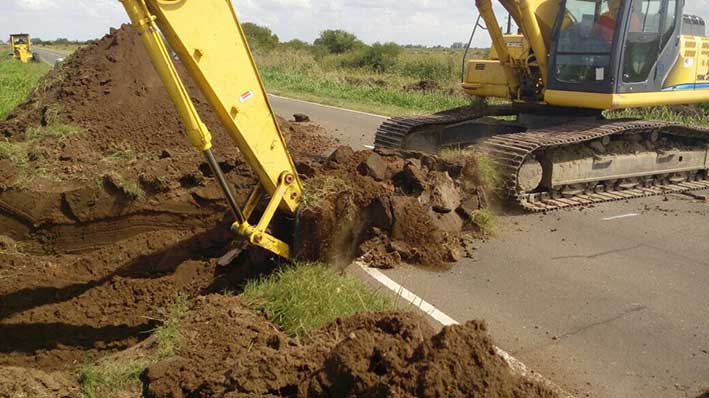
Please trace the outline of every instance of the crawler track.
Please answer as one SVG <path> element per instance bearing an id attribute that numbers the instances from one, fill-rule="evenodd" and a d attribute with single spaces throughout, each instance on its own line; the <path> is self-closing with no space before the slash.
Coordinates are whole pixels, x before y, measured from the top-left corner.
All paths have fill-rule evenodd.
<path id="1" fill-rule="evenodd" d="M 601 181 L 593 191 L 565 197 L 551 192 L 523 193 L 518 191 L 518 172 L 526 160 L 538 152 L 579 144 L 609 136 L 659 133 L 684 138 L 697 138 L 709 141 L 709 129 L 659 121 L 617 120 L 600 120 L 586 119 L 582 121 L 566 123 L 550 128 L 529 130 L 525 132 L 498 135 L 482 139 L 479 145 L 485 151 L 499 164 L 505 178 L 504 188 L 508 197 L 515 201 L 527 211 L 540 212 L 578 206 L 674 193 L 679 193 L 709 188 L 709 180 L 705 173 L 698 173 L 695 177 L 684 182 L 672 183 L 656 179 L 651 183 L 625 190 L 616 188 Z M 497 107 L 490 111 L 477 108 L 461 108 L 438 114 L 422 117 L 396 118 L 386 121 L 377 132 L 375 144 L 380 146 L 400 148 L 405 146 L 406 137 L 414 132 L 432 130 L 434 135 L 436 128 L 482 117 L 508 114 L 509 109 Z"/>

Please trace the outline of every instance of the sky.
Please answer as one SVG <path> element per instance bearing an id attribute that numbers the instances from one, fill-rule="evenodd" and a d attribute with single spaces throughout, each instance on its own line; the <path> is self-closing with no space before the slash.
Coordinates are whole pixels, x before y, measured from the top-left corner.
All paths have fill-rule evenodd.
<path id="1" fill-rule="evenodd" d="M 473 0 L 451 0 L 447 1 L 425 0 L 232 0 L 242 22 L 248 21 L 268 26 L 284 41 L 296 38 L 312 42 L 324 29 L 343 29 L 354 33 L 366 43 L 394 41 L 400 44 L 449 45 L 467 40 L 477 15 Z M 127 17 L 118 0 L 0 0 L 0 39 L 7 41 L 10 33 L 26 32 L 45 40 L 61 37 L 84 40 L 103 36 L 109 29 L 127 21 Z M 709 21 L 709 0 L 688 0 L 684 12 L 697 14 Z M 489 39 L 483 31 L 476 36 L 474 46 L 489 46 Z M 503 18 L 504 13 L 500 11 L 498 15 Z"/>

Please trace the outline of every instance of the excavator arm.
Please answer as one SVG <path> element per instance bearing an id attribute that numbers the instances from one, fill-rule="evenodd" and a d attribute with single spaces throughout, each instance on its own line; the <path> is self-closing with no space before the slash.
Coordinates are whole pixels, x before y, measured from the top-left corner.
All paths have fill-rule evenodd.
<path id="1" fill-rule="evenodd" d="M 204 155 L 222 189 L 236 220 L 231 230 L 245 237 L 252 243 L 285 258 L 291 258 L 288 244 L 269 234 L 268 227 L 277 209 L 289 214 L 295 214 L 302 195 L 302 186 L 269 102 L 246 39 L 236 14 L 229 0 L 121 0 L 135 28 L 139 33 L 152 61 L 180 115 L 191 144 Z M 212 137 L 199 115 L 176 69 L 165 41 L 175 52 L 212 107 L 259 180 L 243 207 L 238 204 L 212 152 Z M 248 223 L 260 199 L 269 197 L 267 207 L 255 225 Z"/>

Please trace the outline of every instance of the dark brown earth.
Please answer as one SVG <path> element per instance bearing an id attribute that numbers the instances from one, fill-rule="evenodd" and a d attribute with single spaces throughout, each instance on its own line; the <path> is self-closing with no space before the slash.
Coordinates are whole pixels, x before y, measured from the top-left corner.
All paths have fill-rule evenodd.
<path id="1" fill-rule="evenodd" d="M 305 181 L 313 197 L 301 209 L 298 219 L 297 236 L 309 237 L 296 242 L 296 255 L 307 259 L 323 261 L 332 264 L 348 264 L 358 256 L 373 266 L 387 268 L 406 263 L 438 267 L 460 259 L 462 251 L 461 237 L 464 232 L 474 232 L 473 213 L 480 210 L 485 201 L 477 173 L 477 164 L 473 158 L 464 158 L 448 161 L 416 152 L 391 152 L 383 150 L 354 152 L 349 147 L 340 147 L 326 161 L 311 164 L 309 172 L 315 176 Z"/>
<path id="2" fill-rule="evenodd" d="M 451 328 L 436 336 L 421 319 L 409 314 L 365 314 L 330 325 L 305 343 L 290 339 L 261 316 L 246 309 L 237 298 L 215 294 L 226 289 L 237 291 L 246 279 L 270 270 L 279 263 L 258 250 L 247 250 L 231 262 L 222 257 L 243 245 L 229 232 L 230 218 L 211 172 L 187 142 L 176 114 L 133 30 L 125 27 L 80 50 L 49 75 L 27 101 L 0 124 L 0 134 L 27 155 L 23 158 L 0 157 L 0 397 L 78 397 L 78 365 L 135 347 L 146 340 L 166 308 L 179 296 L 194 298 L 195 305 L 181 323 L 186 342 L 177 356 L 152 367 L 143 375 L 147 396 L 341 396 L 384 396 L 387 391 L 404 396 L 509 396 L 519 390 L 532 397 L 540 389 L 512 376 L 493 350 L 481 323 Z M 483 202 L 475 183 L 475 160 L 448 162 L 414 153 L 357 152 L 342 147 L 328 158 L 322 154 L 336 145 L 316 124 L 279 121 L 300 173 L 314 193 L 300 213 L 296 246 L 304 257 L 346 262 L 358 255 L 376 265 L 393 266 L 403 262 L 437 264 L 456 259 L 457 233 L 471 227 L 469 217 Z M 198 109 L 213 133 L 220 166 L 242 202 L 255 183 L 252 172 L 187 78 Z M 345 214 L 352 221 L 333 234 Z M 49 134 L 62 125 L 63 134 Z"/>
<path id="3" fill-rule="evenodd" d="M 409 313 L 362 313 L 351 318 L 339 320 L 325 327 L 304 343 L 290 338 L 249 310 L 245 309 L 239 298 L 213 295 L 201 298 L 182 322 L 181 328 L 188 337 L 177 357 L 168 359 L 150 367 L 142 376 L 148 397 L 173 398 L 249 397 L 256 396 L 330 397 L 554 397 L 555 393 L 512 374 L 508 365 L 497 355 L 484 323 L 472 322 L 462 326 L 449 327 L 436 334 L 424 319 Z"/>

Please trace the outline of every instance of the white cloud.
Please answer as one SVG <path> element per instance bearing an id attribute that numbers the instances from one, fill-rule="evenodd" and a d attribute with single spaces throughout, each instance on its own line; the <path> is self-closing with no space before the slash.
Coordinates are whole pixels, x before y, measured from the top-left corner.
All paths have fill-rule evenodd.
<path id="1" fill-rule="evenodd" d="M 365 42 L 392 41 L 404 44 L 408 43 L 434 45 L 439 44 L 444 45 L 467 40 L 477 15 L 473 0 L 264 0 L 232 0 L 241 19 L 269 26 L 283 41 L 296 38 L 312 41 L 325 29 L 338 28 L 353 32 Z M 100 37 L 114 27 L 126 22 L 127 18 L 118 0 L 0 0 L 0 38 L 5 40 L 10 33 L 27 31 L 34 36 L 46 39 L 65 37 L 72 39 L 86 39 Z M 687 12 L 709 17 L 709 0 L 690 0 L 685 8 Z M 479 46 L 489 44 L 489 39 L 485 32 L 479 31 L 475 43 Z M 501 22 L 505 15 L 497 5 Z"/>
<path id="2" fill-rule="evenodd" d="M 37 11 L 44 10 L 58 7 L 54 0 L 10 0 L 14 3 L 20 8 L 28 10 Z"/>

